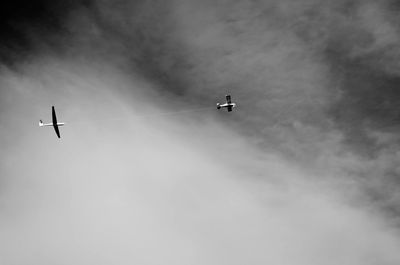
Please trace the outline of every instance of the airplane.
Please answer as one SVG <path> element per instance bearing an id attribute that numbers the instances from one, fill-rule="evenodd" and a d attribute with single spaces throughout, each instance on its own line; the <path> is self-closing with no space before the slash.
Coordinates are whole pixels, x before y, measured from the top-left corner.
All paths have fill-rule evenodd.
<path id="1" fill-rule="evenodd" d="M 59 139 L 60 137 L 60 135 L 59 128 L 57 127 L 65 125 L 65 123 L 61 123 L 57 122 L 57 119 L 55 109 L 53 105 L 52 107 L 52 123 L 46 123 L 46 124 L 42 122 L 42 120 L 39 121 L 39 125 L 40 127 L 47 126 L 53 126 L 54 129 L 58 137 Z"/>
<path id="2" fill-rule="evenodd" d="M 231 112 L 234 107 L 236 107 L 236 103 L 232 103 L 231 101 L 231 97 L 230 95 L 226 95 L 226 103 L 223 104 L 217 103 L 217 109 L 226 108 L 227 108 L 228 112 Z"/>

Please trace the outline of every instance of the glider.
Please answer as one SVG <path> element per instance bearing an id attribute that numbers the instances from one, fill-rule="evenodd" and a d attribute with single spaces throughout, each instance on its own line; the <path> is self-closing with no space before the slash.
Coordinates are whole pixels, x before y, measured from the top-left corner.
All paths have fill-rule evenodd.
<path id="1" fill-rule="evenodd" d="M 57 127 L 65 125 L 65 123 L 58 123 L 57 120 L 56 114 L 54 106 L 52 106 L 52 123 L 46 123 L 46 124 L 42 122 L 42 120 L 39 121 L 39 125 L 40 127 L 47 126 L 53 126 L 54 129 L 59 139 L 60 137 L 60 135 L 59 128 Z"/>
<path id="2" fill-rule="evenodd" d="M 231 97 L 230 95 L 226 95 L 226 103 L 223 104 L 217 103 L 217 109 L 226 108 L 227 108 L 228 112 L 231 112 L 234 107 L 236 107 L 236 103 L 232 103 L 231 101 Z"/>

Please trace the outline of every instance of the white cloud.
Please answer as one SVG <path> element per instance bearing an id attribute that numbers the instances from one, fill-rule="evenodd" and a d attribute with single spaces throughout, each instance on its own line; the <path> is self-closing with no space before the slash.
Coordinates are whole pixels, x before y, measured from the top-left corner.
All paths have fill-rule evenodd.
<path id="1" fill-rule="evenodd" d="M 147 110 L 166 111 L 153 106 L 151 100 L 133 88 L 147 85 L 112 70 L 105 72 L 93 65 L 83 65 L 49 60 L 36 62 L 23 68 L 22 74 L 2 71 L 2 103 L 4 107 L 1 121 L 2 131 L 1 144 L 7 151 L 1 159 L 0 229 L 1 263 L 8 264 L 196 264 L 398 264 L 400 257 L 396 248 L 399 242 L 394 233 L 381 218 L 372 216 L 368 211 L 354 209 L 337 198 L 341 195 L 332 186 L 309 182 L 306 171 L 289 163 L 286 159 L 263 152 L 249 145 L 246 139 L 227 129 L 218 117 L 219 113 L 208 112 L 187 115 L 154 116 L 146 120 L 144 111 L 137 110 L 139 106 L 147 106 Z M 62 139 L 57 139 L 50 128 L 37 128 L 35 122 L 41 116 L 49 117 L 51 103 L 58 107 L 59 119 L 68 123 L 61 131 Z"/>

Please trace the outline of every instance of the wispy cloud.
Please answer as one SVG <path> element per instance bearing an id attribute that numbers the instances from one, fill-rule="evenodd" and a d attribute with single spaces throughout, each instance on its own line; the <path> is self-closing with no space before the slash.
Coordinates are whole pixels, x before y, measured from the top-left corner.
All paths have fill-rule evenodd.
<path id="1" fill-rule="evenodd" d="M 378 4 L 368 1 L 339 1 L 329 4 L 317 1 L 222 1 L 217 3 L 189 1 L 113 1 L 100 1 L 85 5 L 71 5 L 58 33 L 29 38 L 33 44 L 28 57 L 21 57 L 1 69 L 0 111 L 0 143 L 3 153 L 0 165 L 0 234 L 0 262 L 8 264 L 86 264 L 90 263 L 147 264 L 398 264 L 398 180 L 397 129 L 395 125 L 397 72 L 386 67 L 398 41 L 396 21 L 389 1 Z M 51 128 L 36 128 L 38 118 L 49 117 L 51 104 L 56 106 L 60 120 L 67 122 L 59 142 Z M 238 104 L 237 111 L 230 114 L 214 111 L 214 104 L 230 92 Z M 195 112 L 178 112 L 209 106 L 210 110 Z"/>

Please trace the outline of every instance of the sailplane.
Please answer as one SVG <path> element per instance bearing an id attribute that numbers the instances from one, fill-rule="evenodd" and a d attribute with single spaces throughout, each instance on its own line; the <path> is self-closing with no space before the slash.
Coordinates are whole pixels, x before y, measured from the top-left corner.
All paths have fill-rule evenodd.
<path id="1" fill-rule="evenodd" d="M 60 135 L 59 128 L 57 127 L 62 126 L 66 124 L 62 122 L 57 122 L 57 119 L 55 109 L 53 105 L 52 107 L 52 123 L 43 123 L 42 119 L 41 121 L 40 119 L 39 124 L 40 127 L 47 126 L 53 126 L 54 129 L 58 137 L 59 139 L 60 137 Z"/>

